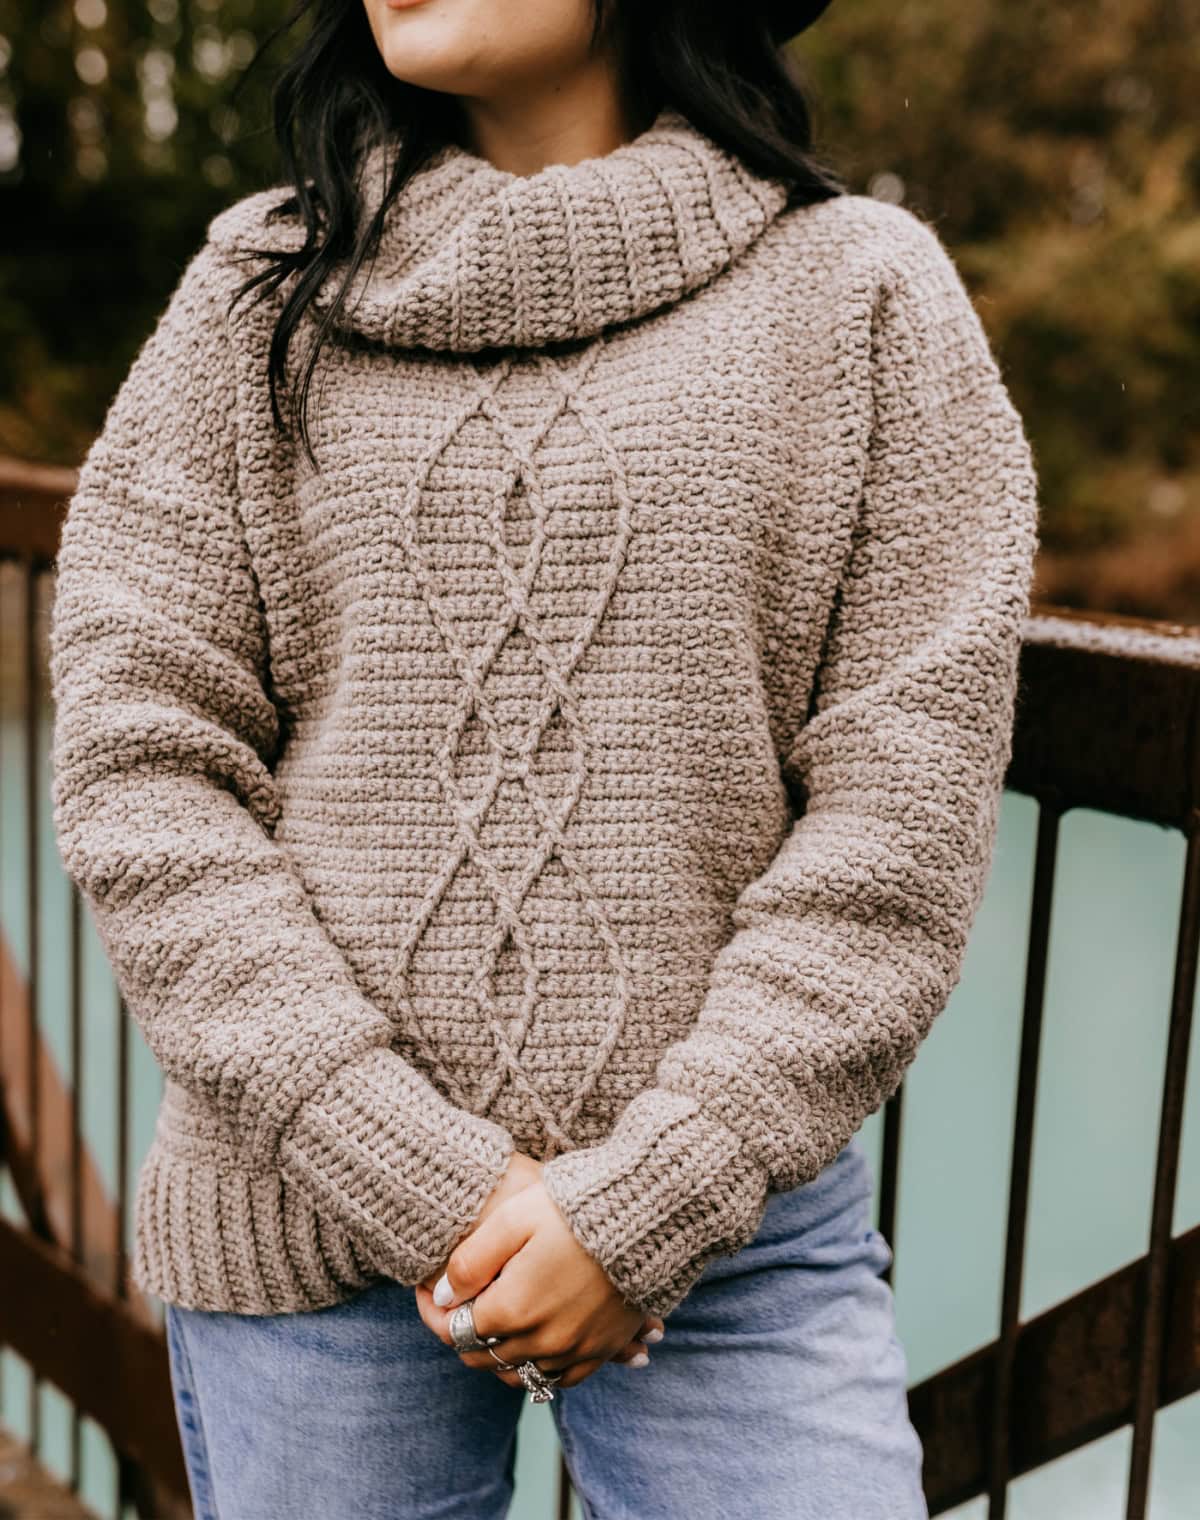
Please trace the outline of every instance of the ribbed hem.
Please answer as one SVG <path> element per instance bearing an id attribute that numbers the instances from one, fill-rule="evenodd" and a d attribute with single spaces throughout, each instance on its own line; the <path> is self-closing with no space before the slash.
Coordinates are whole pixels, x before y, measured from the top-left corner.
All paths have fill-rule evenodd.
<path id="1" fill-rule="evenodd" d="M 279 1143 L 278 1165 L 285 1178 L 296 1183 L 360 1242 L 373 1269 L 407 1284 L 415 1284 L 443 1265 L 456 1244 L 472 1227 L 492 1191 L 504 1176 L 515 1144 L 510 1132 L 494 1121 L 471 1114 L 445 1099 L 422 1074 L 388 1049 L 374 1048 L 337 1069 L 324 1085 L 297 1108 Z"/>
<path id="2" fill-rule="evenodd" d="M 135 1229 L 131 1271 L 137 1287 L 179 1307 L 257 1315 L 313 1310 L 344 1301 L 376 1279 L 347 1234 L 322 1215 L 299 1189 L 286 1185 L 278 1173 L 258 1173 L 238 1166 L 227 1149 L 205 1147 L 206 1157 L 189 1149 L 177 1155 L 168 1142 L 156 1137 L 141 1167 L 135 1201 Z"/>
<path id="3" fill-rule="evenodd" d="M 308 1311 L 341 1302 L 383 1276 L 413 1285 L 441 1266 L 475 1220 L 506 1169 L 515 1142 L 504 1127 L 454 1107 L 399 1057 L 386 1050 L 373 1050 L 343 1067 L 296 1109 L 273 1166 L 256 1160 L 234 1141 L 206 1101 L 168 1081 L 156 1121 L 155 1136 L 138 1176 L 131 1271 L 139 1288 L 179 1307 L 256 1314 Z"/>
<path id="4" fill-rule="evenodd" d="M 644 1312 L 666 1316 L 684 1298 L 711 1258 L 740 1250 L 753 1238 L 762 1220 L 768 1192 L 768 1170 L 748 1153 L 739 1135 L 702 1111 L 694 1098 L 659 1088 L 645 1089 L 626 1107 L 611 1135 L 601 1144 L 567 1152 L 550 1159 L 542 1169 L 542 1182 L 582 1245 L 601 1265 L 627 1301 Z"/>

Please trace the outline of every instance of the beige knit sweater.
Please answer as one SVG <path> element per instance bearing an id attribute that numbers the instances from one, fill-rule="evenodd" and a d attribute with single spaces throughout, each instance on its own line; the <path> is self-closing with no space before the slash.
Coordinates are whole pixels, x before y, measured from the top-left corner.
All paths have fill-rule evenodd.
<path id="1" fill-rule="evenodd" d="M 61 859 L 87 899 L 120 986 L 167 1078 L 155 1136 L 138 1178 L 134 1278 L 179 1305 L 267 1314 L 332 1304 L 381 1275 L 415 1284 L 468 1232 L 516 1146 L 545 1161 L 544 1182 L 574 1231 L 633 1305 L 666 1314 L 715 1255 L 735 1251 L 756 1232 L 768 1194 L 811 1180 L 893 1090 L 956 982 L 993 848 L 1036 536 L 1036 488 L 1030 450 L 963 282 L 931 225 L 904 209 L 855 194 L 799 208 L 670 108 L 643 135 L 605 156 L 521 178 L 455 146 L 442 149 L 392 209 L 378 259 L 364 268 L 316 376 L 318 472 L 272 429 L 263 363 L 280 296 L 227 311 L 243 245 L 299 240 L 298 226 L 263 221 L 282 188 L 250 194 L 217 215 L 115 398 L 83 465 L 62 538 L 52 625 L 53 801 Z M 367 202 L 382 184 L 373 149 Z"/>

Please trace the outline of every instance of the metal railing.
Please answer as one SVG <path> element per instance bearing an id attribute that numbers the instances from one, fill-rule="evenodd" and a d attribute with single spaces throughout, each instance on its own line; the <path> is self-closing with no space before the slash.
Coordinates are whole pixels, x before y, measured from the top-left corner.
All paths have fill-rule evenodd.
<path id="1" fill-rule="evenodd" d="M 932 1515 L 986 1493 L 989 1520 L 1003 1520 L 1011 1480 L 1122 1426 L 1132 1426 L 1126 1520 L 1145 1516 L 1157 1410 L 1200 1388 L 1200 1227 L 1171 1238 L 1200 931 L 1200 629 L 1037 605 L 1026 627 L 1009 788 L 1035 799 L 1038 811 L 999 1325 L 996 1340 L 909 1389 L 910 1411 L 925 1448 L 924 1483 Z M 118 1509 L 164 1520 L 189 1514 L 185 1473 L 171 1402 L 165 1343 L 157 1314 L 128 1281 L 126 1231 L 130 1153 L 129 1017 L 119 1006 L 115 1082 L 116 1195 L 109 1195 L 81 1134 L 83 1003 L 80 982 L 81 904 L 74 887 L 61 937 L 69 967 L 69 1055 L 64 1072 L 52 1058 L 38 1020 L 41 925 L 37 787 L 45 782 L 37 731 L 45 701 L 44 634 L 59 528 L 75 475 L 0 462 L 0 561 L 19 582 L 18 608 L 0 596 L 0 627 L 6 644 L 0 689 L 20 693 L 19 723 L 25 749 L 26 976 L 0 936 L 0 1162 L 6 1163 L 24 1217 L 20 1226 L 0 1218 L 0 1340 L 32 1367 L 31 1446 L 39 1446 L 37 1381 L 44 1378 L 61 1390 L 74 1408 L 71 1481 L 78 1486 L 78 1421 L 85 1414 L 104 1429 L 119 1459 Z M 1186 844 L 1149 1237 L 1141 1258 L 1026 1322 L 1019 1316 L 1052 900 L 1061 818 L 1075 806 L 1179 829 Z M 899 1249 L 897 1205 L 903 1086 L 884 1107 L 878 1228 Z M 557 1512 L 566 1520 L 572 1493 L 560 1459 Z"/>

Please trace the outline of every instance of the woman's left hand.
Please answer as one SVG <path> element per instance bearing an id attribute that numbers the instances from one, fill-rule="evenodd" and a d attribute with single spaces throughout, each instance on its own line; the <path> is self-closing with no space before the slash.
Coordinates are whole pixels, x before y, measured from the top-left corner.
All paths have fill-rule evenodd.
<path id="1" fill-rule="evenodd" d="M 542 1184 L 537 1181 L 506 1200 L 452 1251 L 445 1272 L 454 1296 L 440 1307 L 424 1282 L 414 1288 L 422 1321 L 448 1345 L 453 1345 L 448 1329 L 452 1310 L 471 1297 L 477 1334 L 482 1338 L 498 1335 L 503 1338 L 492 1348 L 500 1358 L 515 1365 L 529 1359 L 546 1373 L 565 1369 L 557 1387 L 572 1387 L 627 1348 L 648 1316 L 626 1302 L 597 1261 L 584 1249 Z M 502 1369 L 488 1351 L 458 1353 L 468 1366 L 491 1370 L 512 1387 L 523 1387 L 516 1372 Z"/>

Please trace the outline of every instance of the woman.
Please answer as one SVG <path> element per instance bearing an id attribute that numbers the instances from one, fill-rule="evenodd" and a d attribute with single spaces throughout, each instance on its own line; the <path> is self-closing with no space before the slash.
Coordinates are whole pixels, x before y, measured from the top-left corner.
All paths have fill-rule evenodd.
<path id="1" fill-rule="evenodd" d="M 894 1089 L 954 984 L 987 872 L 1005 769 L 1037 523 L 1032 455 L 964 286 L 933 229 L 908 210 L 851 193 L 811 155 L 805 104 L 777 46 L 822 6 L 571 0 L 322 0 L 276 94 L 287 185 L 247 196 L 216 216 L 88 451 L 62 537 L 52 635 L 55 819 L 64 863 L 89 900 L 121 986 L 167 1079 L 155 1136 L 138 1181 L 134 1279 L 165 1301 L 176 1402 L 198 1516 L 501 1517 L 512 1494 L 514 1432 L 525 1389 L 549 1402 L 586 1514 L 601 1517 L 811 1516 L 898 1520 L 926 1514 L 881 1235 L 870 1224 L 871 1179 L 855 1131 Z"/>

